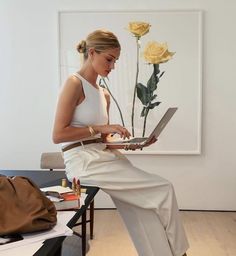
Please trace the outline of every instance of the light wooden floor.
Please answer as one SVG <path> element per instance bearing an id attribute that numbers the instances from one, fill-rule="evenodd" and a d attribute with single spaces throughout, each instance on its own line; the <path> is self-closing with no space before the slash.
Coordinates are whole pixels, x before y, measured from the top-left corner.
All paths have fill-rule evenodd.
<path id="1" fill-rule="evenodd" d="M 191 248 L 188 251 L 188 256 L 236 256 L 236 212 L 205 212 L 181 211 L 181 214 Z M 119 215 L 116 210 L 95 210 L 95 221 L 94 240 L 89 241 L 90 249 L 87 255 L 92 256 L 138 256 L 130 239 L 126 229 Z M 155 255 L 159 256 L 163 255 Z"/>

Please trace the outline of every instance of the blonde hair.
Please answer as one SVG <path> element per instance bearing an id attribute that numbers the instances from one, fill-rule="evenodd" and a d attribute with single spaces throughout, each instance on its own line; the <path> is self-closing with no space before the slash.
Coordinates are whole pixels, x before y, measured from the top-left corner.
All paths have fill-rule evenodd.
<path id="1" fill-rule="evenodd" d="M 120 48 L 120 44 L 117 38 L 112 32 L 105 30 L 99 29 L 101 30 L 96 30 L 88 35 L 86 39 L 87 40 L 82 40 L 77 46 L 77 51 L 82 54 L 83 54 L 85 61 L 88 57 L 88 51 L 90 48 L 94 48 L 96 52 L 102 52 L 106 50 L 116 48 Z"/>

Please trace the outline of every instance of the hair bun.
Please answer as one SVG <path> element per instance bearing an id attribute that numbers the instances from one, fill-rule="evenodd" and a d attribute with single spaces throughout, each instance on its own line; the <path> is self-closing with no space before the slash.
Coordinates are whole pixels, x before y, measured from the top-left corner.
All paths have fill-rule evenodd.
<path id="1" fill-rule="evenodd" d="M 85 53 L 86 51 L 86 42 L 87 41 L 83 40 L 77 45 L 77 51 L 80 53 Z"/>

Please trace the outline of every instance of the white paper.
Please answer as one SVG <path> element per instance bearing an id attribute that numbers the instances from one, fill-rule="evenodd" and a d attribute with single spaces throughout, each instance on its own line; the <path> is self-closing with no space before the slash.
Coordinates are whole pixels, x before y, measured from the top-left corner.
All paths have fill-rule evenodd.
<path id="1" fill-rule="evenodd" d="M 31 256 L 36 252 L 40 249 L 39 248 L 43 245 L 43 242 L 36 242 L 34 243 L 25 245 L 16 247 L 14 248 L 2 251 L 0 251 L 0 256 L 11 256 L 18 255 Z"/>
<path id="2" fill-rule="evenodd" d="M 60 193 L 60 194 L 63 193 L 73 192 L 73 191 L 72 189 L 68 187 L 56 186 L 50 186 L 52 187 L 47 187 L 41 188 L 41 191 L 45 192 L 48 191 L 52 191 Z"/>
<path id="3" fill-rule="evenodd" d="M 50 238 L 61 236 L 69 236 L 73 234 L 73 231 L 65 225 L 69 222 L 69 221 L 75 214 L 77 212 L 73 211 L 59 211 L 61 212 L 57 212 L 57 223 L 53 229 L 46 231 L 35 232 L 22 235 L 24 239 L 19 241 L 14 242 L 3 245 L 0 246 L 0 251 L 3 251 L 9 249 L 11 249 L 17 247 L 31 244 L 36 242 L 43 241 Z M 0 254 L 2 256 L 2 252 Z"/>

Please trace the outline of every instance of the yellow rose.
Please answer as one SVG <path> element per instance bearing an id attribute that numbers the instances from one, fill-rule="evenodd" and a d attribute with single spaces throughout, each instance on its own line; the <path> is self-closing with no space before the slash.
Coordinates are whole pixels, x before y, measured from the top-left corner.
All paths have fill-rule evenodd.
<path id="1" fill-rule="evenodd" d="M 141 22 L 130 22 L 128 28 L 129 31 L 135 35 L 135 36 L 140 37 L 148 33 L 149 31 L 149 29 L 151 25 L 149 23 Z"/>
<path id="2" fill-rule="evenodd" d="M 172 56 L 176 53 L 172 52 L 169 52 L 168 49 L 167 43 L 160 43 L 153 41 L 154 42 L 149 42 L 146 46 L 143 53 L 144 58 L 148 63 L 153 64 L 157 64 L 166 62 L 172 58 Z"/>

